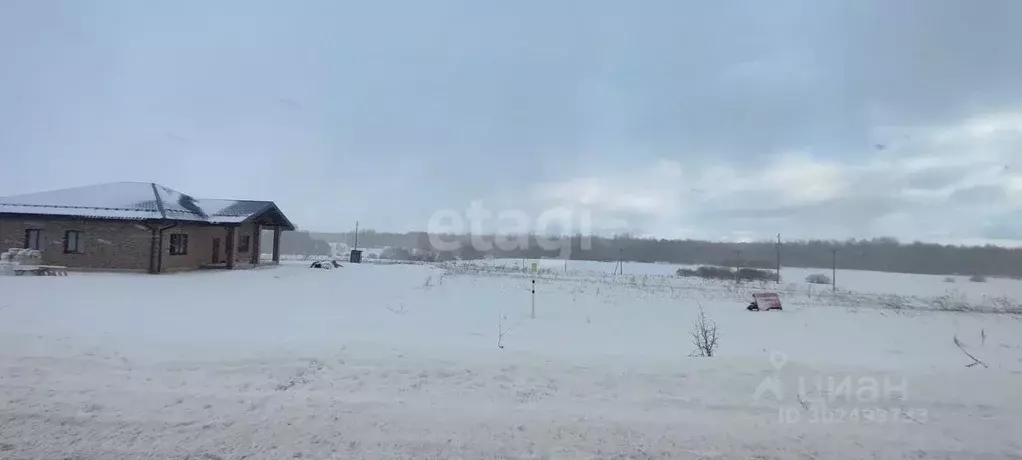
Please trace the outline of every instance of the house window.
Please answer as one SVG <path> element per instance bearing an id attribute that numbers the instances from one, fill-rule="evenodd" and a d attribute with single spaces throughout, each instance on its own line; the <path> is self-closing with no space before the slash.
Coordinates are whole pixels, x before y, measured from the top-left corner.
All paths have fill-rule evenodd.
<path id="1" fill-rule="evenodd" d="M 239 239 L 238 252 L 243 253 L 250 251 L 250 235 L 242 235 Z"/>
<path id="2" fill-rule="evenodd" d="M 66 231 L 65 235 L 64 244 L 64 253 L 81 253 L 81 232 L 77 231 Z"/>
<path id="3" fill-rule="evenodd" d="M 186 255 L 188 250 L 188 234 L 170 234 L 170 255 Z"/>
<path id="4" fill-rule="evenodd" d="M 24 248 L 28 249 L 41 250 L 41 230 L 37 229 L 27 229 L 25 232 L 25 241 Z"/>

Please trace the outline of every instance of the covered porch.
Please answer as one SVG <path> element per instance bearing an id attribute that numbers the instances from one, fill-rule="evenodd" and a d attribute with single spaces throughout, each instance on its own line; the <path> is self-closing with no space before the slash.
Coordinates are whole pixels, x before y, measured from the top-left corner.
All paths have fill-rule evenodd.
<path id="1" fill-rule="evenodd" d="M 226 225 L 212 235 L 211 248 L 211 260 L 203 268 L 224 269 L 253 268 L 265 265 L 274 265 L 280 263 L 280 248 L 281 236 L 284 231 L 293 231 L 295 228 L 276 206 L 272 206 L 235 225 Z"/>

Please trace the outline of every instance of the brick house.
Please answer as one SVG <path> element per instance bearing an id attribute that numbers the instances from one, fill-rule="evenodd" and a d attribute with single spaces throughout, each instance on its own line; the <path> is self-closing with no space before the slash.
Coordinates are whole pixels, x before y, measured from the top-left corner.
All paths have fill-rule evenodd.
<path id="1" fill-rule="evenodd" d="M 28 248 L 41 250 L 43 264 L 64 266 L 75 269 L 126 270 L 156 273 L 212 267 L 228 268 L 248 267 L 260 264 L 262 229 L 273 229 L 272 262 L 278 263 L 281 231 L 293 231 L 295 227 L 272 201 L 198 199 L 154 183 L 118 182 L 0 198 L 0 252 L 13 248 Z"/>

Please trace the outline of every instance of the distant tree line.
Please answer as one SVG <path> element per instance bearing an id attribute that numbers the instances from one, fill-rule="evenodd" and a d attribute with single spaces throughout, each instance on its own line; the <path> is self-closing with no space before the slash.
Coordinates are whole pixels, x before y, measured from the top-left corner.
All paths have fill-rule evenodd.
<path id="1" fill-rule="evenodd" d="M 286 231 L 281 233 L 280 251 L 282 254 L 301 255 L 331 255 L 331 250 L 329 243 L 321 239 L 311 237 L 308 231 Z M 272 252 L 273 231 L 263 231 L 261 237 L 261 252 L 268 253 Z"/>
<path id="2" fill-rule="evenodd" d="M 872 239 L 783 241 L 780 249 L 782 266 L 829 268 L 834 257 L 838 268 L 925 274 L 956 274 L 1022 277 L 1022 248 L 1006 248 L 992 245 L 980 246 L 958 246 L 916 242 L 905 244 L 893 238 L 885 237 Z M 590 247 L 583 250 L 583 236 L 563 237 L 558 241 L 570 246 L 569 258 L 573 260 L 656 262 L 770 269 L 776 266 L 777 248 L 774 241 L 739 243 L 643 238 L 622 235 L 614 237 L 589 237 Z M 560 258 L 564 253 L 559 249 L 545 250 L 535 235 L 523 236 L 527 241 L 524 249 L 503 250 L 496 247 L 481 250 L 472 246 L 469 235 L 441 235 L 444 242 L 460 241 L 460 249 L 438 257 L 445 259 L 475 259 L 490 256 L 500 258 Z M 358 234 L 358 247 L 398 247 L 435 251 L 428 234 L 422 232 L 390 233 L 365 230 Z M 311 238 L 354 245 L 354 234 L 350 233 L 312 233 Z M 493 246 L 493 234 L 475 237 Z"/>

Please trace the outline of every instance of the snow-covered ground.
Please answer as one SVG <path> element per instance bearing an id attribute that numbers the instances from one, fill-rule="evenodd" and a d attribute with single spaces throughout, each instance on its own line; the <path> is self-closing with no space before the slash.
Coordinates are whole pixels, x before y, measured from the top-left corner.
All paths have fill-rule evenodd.
<path id="1" fill-rule="evenodd" d="M 987 283 L 943 283 L 943 277 L 838 271 L 839 294 L 805 284 L 800 269 L 786 269 L 784 285 L 734 285 L 668 276 L 677 266 L 625 263 L 625 275 L 612 276 L 613 264 L 571 261 L 538 261 L 545 270 L 537 279 L 534 320 L 531 276 L 513 269 L 521 260 L 440 265 L 350 265 L 330 270 L 307 269 L 304 262 L 252 270 L 150 275 L 75 273 L 67 277 L 0 277 L 0 459 L 80 459 L 501 458 L 1020 458 L 1022 449 L 1022 321 L 1017 315 L 998 313 L 990 298 L 1018 301 L 1022 282 L 992 279 Z M 722 335 L 717 357 L 694 359 L 688 334 L 700 307 L 718 324 Z M 765 289 L 780 290 L 786 306 L 784 312 L 745 312 L 750 293 Z M 949 296 L 957 288 L 954 298 L 984 312 L 948 312 L 927 302 Z M 890 303 L 892 296 L 911 296 L 906 309 Z M 984 365 L 978 365 L 953 343 L 955 338 Z"/>
<path id="2" fill-rule="evenodd" d="M 990 297 L 1007 296 L 1022 301 L 1022 280 L 990 277 L 986 282 L 969 282 L 970 276 L 926 275 L 840 269 L 836 271 L 837 288 L 846 291 L 914 296 L 959 295 L 975 300 Z M 526 269 L 534 262 L 540 267 L 556 272 L 563 272 L 567 264 L 568 272 L 597 273 L 614 274 L 616 264 L 612 262 L 570 260 L 565 264 L 565 260 L 547 259 L 525 259 Z M 625 275 L 644 275 L 673 276 L 678 268 L 694 268 L 698 266 L 657 263 L 624 262 L 623 269 Z M 817 273 L 832 277 L 832 270 L 827 268 L 782 267 L 783 284 L 797 284 L 804 292 L 810 285 L 804 281 L 808 275 Z M 475 262 L 483 264 L 520 267 L 524 262 L 520 259 L 497 259 Z M 814 289 L 830 289 L 828 286 L 814 286 Z"/>

